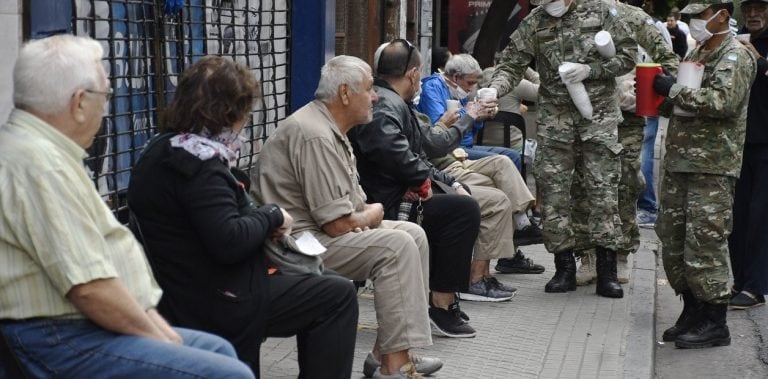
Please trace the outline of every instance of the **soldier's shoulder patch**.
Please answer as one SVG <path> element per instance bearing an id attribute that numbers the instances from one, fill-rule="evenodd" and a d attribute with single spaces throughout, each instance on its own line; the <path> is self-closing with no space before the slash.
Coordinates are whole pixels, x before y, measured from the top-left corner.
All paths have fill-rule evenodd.
<path id="1" fill-rule="evenodd" d="M 651 19 L 650 17 L 646 19 L 645 22 L 648 25 L 653 25 L 655 24 L 652 18 Z"/>
<path id="2" fill-rule="evenodd" d="M 729 53 L 726 58 L 731 61 L 737 61 L 737 54 L 733 53 Z"/>

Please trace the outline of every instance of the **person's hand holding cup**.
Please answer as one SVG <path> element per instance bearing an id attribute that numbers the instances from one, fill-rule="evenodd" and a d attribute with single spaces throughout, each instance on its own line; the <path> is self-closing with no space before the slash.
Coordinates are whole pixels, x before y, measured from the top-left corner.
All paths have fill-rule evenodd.
<path id="1" fill-rule="evenodd" d="M 498 107 L 497 90 L 494 88 L 482 88 L 477 91 L 478 117 L 483 120 L 491 119 L 495 116 L 498 111 Z"/>
<path id="2" fill-rule="evenodd" d="M 446 126 L 450 126 L 456 122 L 460 117 L 459 111 L 461 106 L 459 100 L 450 99 L 446 101 L 446 110 L 438 121 L 438 122 L 442 123 Z"/>

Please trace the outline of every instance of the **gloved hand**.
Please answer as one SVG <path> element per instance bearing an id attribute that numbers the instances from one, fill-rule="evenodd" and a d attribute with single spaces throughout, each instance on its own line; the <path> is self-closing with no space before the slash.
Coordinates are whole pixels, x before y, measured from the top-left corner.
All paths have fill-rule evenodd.
<path id="1" fill-rule="evenodd" d="M 561 77 L 566 84 L 570 84 L 577 83 L 581 82 L 589 77 L 591 69 L 588 65 L 584 64 L 576 63 L 570 63 L 568 69 L 561 73 Z"/>
<path id="2" fill-rule="evenodd" d="M 676 83 L 676 78 L 669 74 L 669 72 L 665 70 L 664 73 L 659 73 L 654 77 L 653 86 L 655 92 L 664 97 L 668 97 L 671 89 L 672 85 Z"/>

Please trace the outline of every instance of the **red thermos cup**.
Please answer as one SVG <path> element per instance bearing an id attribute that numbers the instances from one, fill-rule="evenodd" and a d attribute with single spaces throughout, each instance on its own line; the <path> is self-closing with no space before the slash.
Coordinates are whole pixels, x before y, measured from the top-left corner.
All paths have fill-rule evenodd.
<path id="1" fill-rule="evenodd" d="M 662 68 L 660 64 L 656 63 L 641 63 L 636 65 L 636 114 L 639 116 L 657 116 L 659 107 L 663 101 L 663 97 L 655 92 L 653 88 L 653 82 L 656 75 L 662 72 Z"/>

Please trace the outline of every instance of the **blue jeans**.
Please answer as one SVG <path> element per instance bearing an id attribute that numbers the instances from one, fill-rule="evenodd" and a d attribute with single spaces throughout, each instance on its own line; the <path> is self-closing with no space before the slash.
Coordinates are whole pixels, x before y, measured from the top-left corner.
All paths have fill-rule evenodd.
<path id="1" fill-rule="evenodd" d="M 475 145 L 471 148 L 465 147 L 461 147 L 467 152 L 469 160 L 476 160 L 495 155 L 504 155 L 511 159 L 514 164 L 517 168 L 519 172 L 522 168 L 521 163 L 521 153 L 509 148 L 496 146 L 485 146 Z"/>
<path id="2" fill-rule="evenodd" d="M 658 117 L 647 117 L 644 129 L 644 134 L 643 143 L 641 151 L 641 171 L 645 179 L 645 188 L 639 197 L 637 205 L 638 209 L 653 213 L 657 213 L 657 203 L 654 190 L 654 148 L 658 127 Z"/>
<path id="3" fill-rule="evenodd" d="M 99 377 L 172 378 L 255 378 L 247 365 L 237 360 L 235 350 L 229 342 L 214 335 L 182 328 L 174 328 L 183 339 L 183 345 L 167 343 L 148 338 L 116 334 L 99 327 L 87 320 L 38 319 L 14 323 L 0 324 L 2 331 L 15 354 L 27 373 L 34 378 L 66 377 L 95 378 Z"/>

